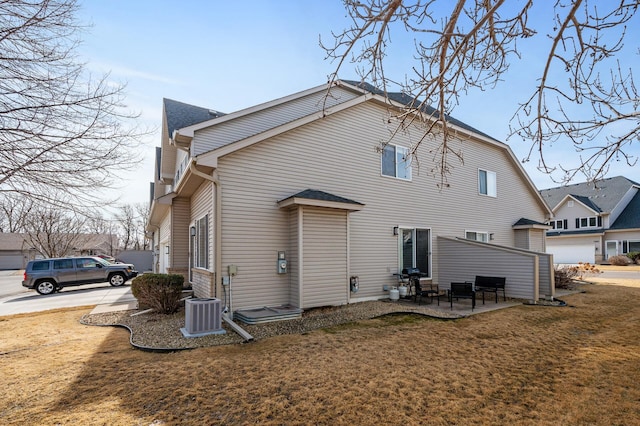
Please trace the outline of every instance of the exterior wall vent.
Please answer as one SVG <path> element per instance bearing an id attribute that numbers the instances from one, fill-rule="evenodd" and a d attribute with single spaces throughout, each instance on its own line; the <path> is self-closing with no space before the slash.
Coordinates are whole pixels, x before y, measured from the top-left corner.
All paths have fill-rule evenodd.
<path id="1" fill-rule="evenodd" d="M 185 327 L 180 330 L 185 337 L 199 337 L 211 334 L 223 334 L 227 332 L 222 328 L 222 300 L 215 298 L 194 298 L 185 300 Z"/>

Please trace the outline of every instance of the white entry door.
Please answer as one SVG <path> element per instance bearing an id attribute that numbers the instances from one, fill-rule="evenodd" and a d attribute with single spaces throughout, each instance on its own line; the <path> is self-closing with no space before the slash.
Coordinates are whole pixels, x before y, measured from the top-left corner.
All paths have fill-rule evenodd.
<path id="1" fill-rule="evenodd" d="M 615 256 L 619 254 L 618 249 L 618 241 L 606 241 L 606 250 L 605 255 L 606 259 L 611 258 L 609 257 Z"/>

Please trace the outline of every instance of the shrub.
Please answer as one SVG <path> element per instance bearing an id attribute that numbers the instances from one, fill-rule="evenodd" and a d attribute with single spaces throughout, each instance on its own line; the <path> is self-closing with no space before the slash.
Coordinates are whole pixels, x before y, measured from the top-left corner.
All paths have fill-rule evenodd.
<path id="1" fill-rule="evenodd" d="M 147 306 L 157 312 L 166 314 L 170 314 L 176 312 L 180 305 L 180 301 L 184 279 L 183 275 L 173 274 L 162 274 L 146 273 L 135 278 L 131 284 L 133 294 L 141 306 Z"/>
<path id="2" fill-rule="evenodd" d="M 612 265 L 619 266 L 626 266 L 630 264 L 631 263 L 631 259 L 625 255 L 616 255 L 618 256 L 614 256 L 607 258 L 608 262 Z"/>
<path id="3" fill-rule="evenodd" d="M 595 275 L 602 273 L 596 266 L 589 263 L 580 263 L 577 265 L 562 265 L 554 267 L 555 281 L 555 288 L 570 288 L 574 280 L 582 280 L 584 276 Z"/>
<path id="4" fill-rule="evenodd" d="M 628 254 L 627 252 L 627 257 L 633 262 L 639 264 L 640 264 L 640 252 L 629 252 Z"/>

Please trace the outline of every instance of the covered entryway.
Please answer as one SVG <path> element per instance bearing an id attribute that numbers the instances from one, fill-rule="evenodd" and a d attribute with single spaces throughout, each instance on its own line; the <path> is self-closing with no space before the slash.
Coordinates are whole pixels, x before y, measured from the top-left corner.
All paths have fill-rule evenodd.
<path id="1" fill-rule="evenodd" d="M 291 304 L 303 308 L 347 304 L 349 300 L 349 213 L 363 208 L 363 204 L 324 192 L 309 189 L 282 200 L 278 204 L 280 208 L 290 209 L 289 217 L 292 253 L 290 257 L 291 297 Z"/>

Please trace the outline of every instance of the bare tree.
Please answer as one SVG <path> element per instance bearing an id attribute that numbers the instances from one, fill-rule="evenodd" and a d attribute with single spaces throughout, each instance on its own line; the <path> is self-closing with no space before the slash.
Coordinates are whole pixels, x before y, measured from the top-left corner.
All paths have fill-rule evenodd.
<path id="1" fill-rule="evenodd" d="M 149 217 L 150 209 L 148 202 L 141 202 L 134 205 L 137 215 L 137 220 L 136 227 L 137 233 L 138 249 L 145 250 L 149 250 L 150 240 L 146 237 L 145 230 L 145 226 L 148 221 Z"/>
<path id="2" fill-rule="evenodd" d="M 122 251 L 135 246 L 136 222 L 136 212 L 133 206 L 128 204 L 125 204 L 120 206 L 118 211 L 114 215 L 116 220 L 119 225 L 121 233 L 120 234 L 120 242 Z"/>
<path id="3" fill-rule="evenodd" d="M 11 233 L 18 233 L 24 231 L 24 222 L 26 217 L 33 208 L 33 203 L 28 200 L 21 199 L 21 197 L 8 193 L 0 196 L 0 232 Z"/>
<path id="4" fill-rule="evenodd" d="M 28 248 L 32 248 L 46 258 L 60 257 L 70 255 L 81 250 L 86 239 L 85 226 L 87 220 L 85 216 L 79 215 L 71 211 L 53 206 L 54 207 L 34 207 L 24 219 L 25 244 Z"/>
<path id="5" fill-rule="evenodd" d="M 419 123 L 425 135 L 413 145 L 412 154 L 417 155 L 417 148 L 427 139 L 441 141 L 436 148 L 429 148 L 443 184 L 454 165 L 450 159 L 463 160 L 462 153 L 451 146 L 455 137 L 448 116 L 468 91 L 491 89 L 505 78 L 511 61 L 520 58 L 522 51 L 518 42 L 543 34 L 529 25 L 529 13 L 535 8 L 533 0 L 515 3 L 502 0 L 413 1 L 393 0 L 343 0 L 352 22 L 351 27 L 333 34 L 333 43 L 322 45 L 329 57 L 338 63 L 329 83 L 334 83 L 347 62 L 359 64 L 358 74 L 387 94 L 394 85 L 415 98 L 404 110 L 394 113 L 400 123 L 397 132 Z M 542 63 L 538 81 L 531 81 L 532 95 L 522 102 L 512 121 L 511 136 L 517 135 L 532 144 L 529 154 L 523 161 L 529 161 L 533 152 L 539 152 L 539 168 L 549 174 L 555 169 L 545 161 L 544 150 L 554 143 L 569 141 L 580 155 L 581 165 L 563 169 L 563 181 L 571 180 L 579 171 L 591 180 L 603 177 L 613 159 L 622 160 L 633 166 L 637 160 L 631 153 L 631 144 L 640 138 L 640 101 L 631 70 L 623 67 L 619 61 L 628 24 L 638 26 L 637 12 L 640 0 L 620 0 L 605 2 L 582 0 L 558 0 L 553 4 L 544 1 L 534 2 L 544 17 L 546 6 L 554 21 L 546 35 L 551 42 Z M 384 73 L 392 40 L 392 28 L 414 35 L 415 63 L 408 67 L 403 82 Z"/>
<path id="6" fill-rule="evenodd" d="M 107 74 L 96 78 L 88 74 L 76 54 L 79 32 L 82 28 L 75 19 L 76 0 L 0 0 L 0 193 L 15 193 L 34 200 L 53 202 L 59 193 L 68 194 L 75 205 L 95 204 L 97 189 L 114 186 L 116 172 L 139 163 L 138 138 L 143 134 L 131 124 L 134 116 L 124 106 L 124 86 L 111 84 Z"/>

